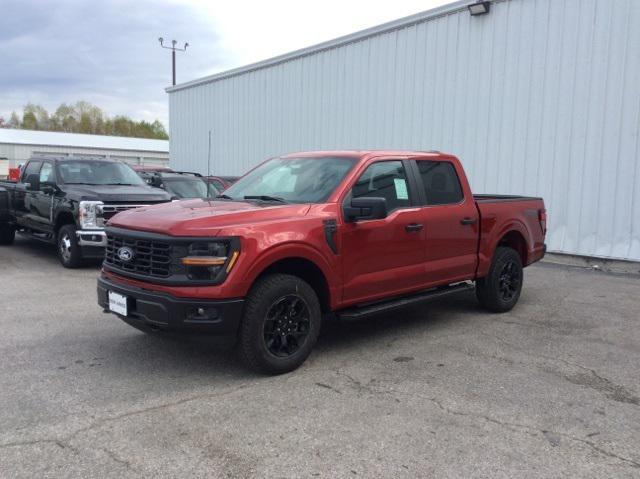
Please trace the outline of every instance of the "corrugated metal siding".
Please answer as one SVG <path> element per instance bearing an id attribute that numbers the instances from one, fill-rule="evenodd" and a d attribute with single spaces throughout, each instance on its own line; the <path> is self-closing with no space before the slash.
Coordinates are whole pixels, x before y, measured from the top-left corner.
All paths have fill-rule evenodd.
<path id="1" fill-rule="evenodd" d="M 544 197 L 550 214 L 548 245 L 551 251 L 585 255 L 640 260 L 640 0 L 509 0 L 492 4 L 491 14 L 472 18 L 466 10 L 443 15 L 280 63 L 204 84 L 170 91 L 171 164 L 185 170 L 207 171 L 208 130 L 212 131 L 211 170 L 218 174 L 240 174 L 267 157 L 297 150 L 360 148 L 438 149 L 455 153 L 462 159 L 475 192 L 536 195 Z"/>

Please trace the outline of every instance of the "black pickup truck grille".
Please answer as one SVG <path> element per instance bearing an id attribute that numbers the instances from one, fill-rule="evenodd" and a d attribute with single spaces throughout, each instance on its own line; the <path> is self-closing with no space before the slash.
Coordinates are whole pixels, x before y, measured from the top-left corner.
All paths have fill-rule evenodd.
<path id="1" fill-rule="evenodd" d="M 127 238 L 108 234 L 107 239 L 107 244 L 105 252 L 105 263 L 114 268 L 127 272 L 157 278 L 168 278 L 171 274 L 171 262 L 172 247 L 169 243 L 152 240 Z M 124 250 L 125 254 L 121 254 L 125 246 L 132 251 Z"/>

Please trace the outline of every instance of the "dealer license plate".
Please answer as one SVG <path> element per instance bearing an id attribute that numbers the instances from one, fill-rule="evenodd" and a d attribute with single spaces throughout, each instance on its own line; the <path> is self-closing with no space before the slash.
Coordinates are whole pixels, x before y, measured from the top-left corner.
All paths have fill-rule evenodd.
<path id="1" fill-rule="evenodd" d="M 109 310 L 118 314 L 125 316 L 127 316 L 127 297 L 112 291 L 108 291 L 109 306 Z"/>

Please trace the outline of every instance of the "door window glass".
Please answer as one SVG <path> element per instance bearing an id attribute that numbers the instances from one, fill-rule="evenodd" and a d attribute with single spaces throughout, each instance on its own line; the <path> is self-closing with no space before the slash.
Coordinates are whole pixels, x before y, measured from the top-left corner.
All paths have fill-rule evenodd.
<path id="1" fill-rule="evenodd" d="M 462 201 L 463 195 L 458 176 L 452 163 L 443 161 L 431 161 L 419 160 L 417 163 L 424 188 L 428 205 L 456 204 Z"/>
<path id="2" fill-rule="evenodd" d="M 407 183 L 407 176 L 402 161 L 398 160 L 384 161 L 371 164 L 362 174 L 351 190 L 350 198 L 367 197 L 385 198 L 387 206 L 387 211 L 390 212 L 396 209 L 410 206 L 409 193 Z"/>
<path id="3" fill-rule="evenodd" d="M 51 163 L 45 162 L 42 166 L 40 173 L 40 178 L 39 180 L 41 185 L 44 183 L 55 184 L 55 175 L 53 166 Z"/>

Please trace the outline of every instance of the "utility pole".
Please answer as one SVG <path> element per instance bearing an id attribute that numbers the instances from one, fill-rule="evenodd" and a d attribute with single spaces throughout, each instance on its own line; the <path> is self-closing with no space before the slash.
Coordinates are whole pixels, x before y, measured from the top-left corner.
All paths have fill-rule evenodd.
<path id="1" fill-rule="evenodd" d="M 183 48 L 176 47 L 177 43 L 177 40 L 172 40 L 171 43 L 172 46 L 166 46 L 163 44 L 164 40 L 161 36 L 158 40 L 162 48 L 168 49 L 172 50 L 172 85 L 176 86 L 176 51 L 185 52 L 189 44 L 185 42 Z"/>

